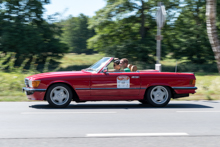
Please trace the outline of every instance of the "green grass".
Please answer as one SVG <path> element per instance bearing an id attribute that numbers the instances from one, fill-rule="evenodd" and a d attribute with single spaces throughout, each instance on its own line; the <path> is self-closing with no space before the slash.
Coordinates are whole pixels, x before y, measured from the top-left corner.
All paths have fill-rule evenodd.
<path id="1" fill-rule="evenodd" d="M 31 74 L 14 73 L 8 73 L 0 72 L 0 92 L 0 101 L 28 101 L 25 94 L 22 91 L 22 87 L 26 86 L 25 85 L 24 82 L 24 78 Z"/>
<path id="2" fill-rule="evenodd" d="M 24 95 L 25 96 L 0 96 L 0 102 L 22 102 L 29 101 L 31 100 L 27 99 L 28 98 Z"/>
<path id="3" fill-rule="evenodd" d="M 22 93 L 22 87 L 24 87 L 24 78 L 30 75 L 32 75 L 35 73 L 32 71 L 27 71 L 26 74 L 19 72 L 8 73 L 4 72 L 0 72 L 0 83 L 1 81 L 0 88 L 0 101 L 29 101 L 24 93 Z M 220 76 L 218 73 L 202 72 L 197 72 L 195 73 L 196 77 L 196 87 L 198 87 L 197 93 L 193 95 L 190 95 L 190 97 L 177 99 L 175 100 L 220 100 Z M 83 54 L 79 55 L 73 54 L 67 54 L 60 60 L 57 61 L 61 63 L 57 69 L 62 71 L 63 70 L 69 71 L 76 70 L 80 70 L 84 68 L 88 67 L 96 62 L 103 57 L 105 56 L 103 55 L 98 54 L 92 55 L 87 55 Z M 163 66 L 175 66 L 175 61 L 173 60 L 166 60 L 162 62 Z M 141 68 L 140 66 L 139 69 L 144 69 L 142 68 L 148 69 L 145 67 Z M 174 69 L 171 71 L 174 72 Z"/>

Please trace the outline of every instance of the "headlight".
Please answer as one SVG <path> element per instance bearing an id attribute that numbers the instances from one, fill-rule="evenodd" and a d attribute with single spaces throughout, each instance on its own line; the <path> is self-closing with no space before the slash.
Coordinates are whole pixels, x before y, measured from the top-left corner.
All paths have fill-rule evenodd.
<path id="1" fill-rule="evenodd" d="M 37 88 L 39 86 L 40 82 L 40 80 L 35 80 L 33 81 L 29 80 L 29 86 L 33 88 Z"/>

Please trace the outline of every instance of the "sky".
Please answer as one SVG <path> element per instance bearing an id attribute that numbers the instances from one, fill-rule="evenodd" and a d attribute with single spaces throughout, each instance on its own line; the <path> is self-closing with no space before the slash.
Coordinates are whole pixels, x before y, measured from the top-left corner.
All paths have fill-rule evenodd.
<path id="1" fill-rule="evenodd" d="M 45 10 L 45 16 L 54 14 L 57 12 L 61 14 L 63 14 L 58 17 L 60 19 L 64 19 L 70 15 L 74 16 L 78 16 L 81 13 L 86 14 L 84 15 L 90 16 L 90 17 L 95 15 L 95 12 L 104 7 L 106 3 L 105 0 L 50 0 L 50 4 L 44 6 Z"/>

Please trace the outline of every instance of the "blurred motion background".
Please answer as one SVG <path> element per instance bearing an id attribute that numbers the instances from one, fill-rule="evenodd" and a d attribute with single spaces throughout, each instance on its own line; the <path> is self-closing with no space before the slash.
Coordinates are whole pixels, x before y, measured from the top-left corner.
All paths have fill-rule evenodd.
<path id="1" fill-rule="evenodd" d="M 111 56 L 119 58 L 128 58 L 130 63 L 138 66 L 138 69 L 154 69 L 156 61 L 156 42 L 155 37 L 157 33 L 157 26 L 155 18 L 158 0 L 83 0 L 82 4 L 74 0 L 63 0 L 60 6 L 64 10 L 60 10 L 59 5 L 56 0 L 0 0 L 0 83 L 0 101 L 27 100 L 21 90 L 24 85 L 24 78 L 29 75 L 42 72 L 57 71 L 65 71 L 80 70 L 90 66 L 104 56 Z M 162 32 L 163 37 L 162 44 L 161 57 L 162 71 L 175 72 L 175 67 L 178 62 L 178 72 L 195 72 L 197 77 L 197 94 L 193 97 L 196 99 L 219 99 L 220 95 L 219 88 L 220 79 L 215 58 L 208 38 L 206 26 L 206 0 L 163 0 L 167 14 L 167 20 Z M 220 36 L 220 1 L 217 1 L 217 29 Z M 76 15 L 69 13 L 72 9 L 71 5 L 74 5 L 76 10 L 81 14 Z M 98 9 L 89 15 L 84 13 L 88 8 Z M 97 6 L 101 8 L 94 7 Z"/>

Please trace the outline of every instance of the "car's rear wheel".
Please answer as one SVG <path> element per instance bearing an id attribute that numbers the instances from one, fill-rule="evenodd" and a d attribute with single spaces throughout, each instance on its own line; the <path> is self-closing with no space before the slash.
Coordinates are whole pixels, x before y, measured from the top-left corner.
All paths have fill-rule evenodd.
<path id="1" fill-rule="evenodd" d="M 70 103 L 72 99 L 72 91 L 66 84 L 58 83 L 59 84 L 55 84 L 51 86 L 48 90 L 46 95 L 46 99 L 50 105 L 54 107 L 61 108 L 67 107 Z"/>
<path id="2" fill-rule="evenodd" d="M 155 86 L 151 87 L 147 90 L 146 97 L 147 102 L 151 105 L 157 107 L 161 107 L 166 106 L 169 102 L 171 98 L 171 92 L 169 87 L 163 86 Z"/>

